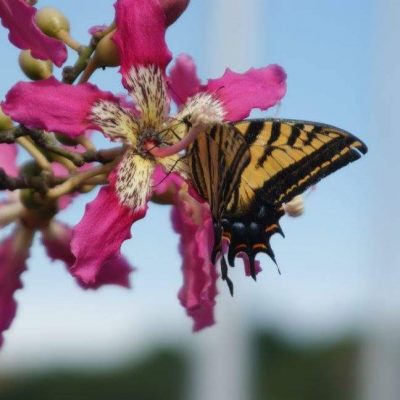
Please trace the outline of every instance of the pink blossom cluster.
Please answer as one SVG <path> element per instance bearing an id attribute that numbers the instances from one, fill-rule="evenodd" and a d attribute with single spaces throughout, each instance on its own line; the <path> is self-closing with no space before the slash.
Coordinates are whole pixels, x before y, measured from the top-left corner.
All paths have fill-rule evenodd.
<path id="1" fill-rule="evenodd" d="M 63 261 L 81 286 L 85 288 L 97 288 L 105 283 L 129 287 L 129 274 L 132 268 L 120 252 L 123 242 L 131 237 L 131 227 L 134 222 L 145 217 L 149 200 L 167 195 L 171 198 L 173 228 L 180 236 L 179 250 L 182 256 L 183 285 L 177 296 L 188 314 L 193 320 L 195 332 L 213 324 L 218 274 L 210 259 L 213 239 L 213 227 L 209 206 L 194 193 L 184 171 L 169 172 L 178 151 L 161 155 L 155 152 L 155 162 L 138 157 L 139 146 L 133 134 L 136 126 L 168 128 L 174 119 L 168 116 L 171 101 L 177 105 L 179 118 L 203 100 L 205 108 L 218 104 L 218 114 L 221 120 L 232 122 L 246 118 L 254 108 L 265 110 L 277 104 L 286 93 L 286 74 L 279 65 L 271 65 L 238 73 L 227 69 L 223 76 L 203 83 L 198 76 L 193 59 L 187 55 L 179 55 L 171 66 L 172 55 L 165 40 L 166 29 L 181 15 L 188 5 L 189 0 L 117 0 L 115 4 L 115 31 L 113 38 L 119 57 L 122 83 L 133 100 L 133 105 L 128 106 L 121 98 L 90 83 L 72 85 L 58 81 L 55 77 L 33 82 L 19 82 L 11 88 L 0 107 L 15 122 L 32 129 L 56 132 L 75 139 L 94 130 L 102 132 L 110 141 L 122 143 L 125 150 L 120 160 L 108 173 L 108 183 L 101 188 L 94 200 L 87 205 L 82 220 L 72 229 L 54 218 L 57 211 L 71 204 L 72 196 L 58 198 L 55 212 L 36 221 L 24 207 L 15 193 L 8 193 L 0 205 L 0 227 L 14 222 L 14 232 L 0 243 L 0 334 L 8 329 L 16 311 L 14 292 L 21 287 L 21 274 L 25 269 L 33 234 L 40 233 L 50 258 Z M 30 50 L 37 59 L 50 60 L 60 68 L 68 56 L 63 42 L 45 35 L 37 26 L 34 17 L 37 9 L 23 0 L 0 0 L 0 16 L 2 23 L 9 31 L 9 39 L 17 47 Z M 13 177 L 18 175 L 16 144 L 0 144 L 0 167 Z M 169 141 L 172 149 L 181 148 L 186 143 L 184 138 L 177 142 Z M 102 31 L 104 27 L 90 29 L 95 34 Z M 61 174 L 53 161 L 54 175 Z"/>

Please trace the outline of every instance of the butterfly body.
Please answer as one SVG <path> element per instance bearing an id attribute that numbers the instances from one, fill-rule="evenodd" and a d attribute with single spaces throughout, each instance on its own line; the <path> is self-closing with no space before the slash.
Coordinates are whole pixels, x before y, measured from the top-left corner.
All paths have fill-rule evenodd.
<path id="1" fill-rule="evenodd" d="M 255 278 L 255 257 L 260 252 L 267 253 L 275 262 L 275 257 L 269 242 L 274 232 L 283 234 L 278 221 L 285 214 L 283 205 L 326 176 L 360 157 L 368 151 L 366 145 L 350 133 L 330 125 L 304 121 L 281 119 L 242 120 L 237 123 L 218 123 L 201 133 L 192 145 L 189 152 L 189 168 L 191 181 L 198 192 L 209 204 L 214 224 L 214 245 L 212 259 L 214 263 L 218 254 L 222 255 L 222 277 L 227 280 L 226 264 L 222 249 L 223 238 L 229 242 L 227 257 L 229 264 L 233 267 L 235 258 L 239 254 L 245 254 L 249 261 L 251 275 Z"/>

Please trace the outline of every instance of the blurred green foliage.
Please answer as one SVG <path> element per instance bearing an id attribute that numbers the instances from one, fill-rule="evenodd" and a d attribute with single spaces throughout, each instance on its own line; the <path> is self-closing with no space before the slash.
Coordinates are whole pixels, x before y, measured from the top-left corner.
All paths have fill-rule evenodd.
<path id="1" fill-rule="evenodd" d="M 183 357 L 176 351 L 163 350 L 154 354 L 142 362 L 127 366 L 108 372 L 89 372 L 84 370 L 75 372 L 64 372 L 60 370 L 56 372 L 47 371 L 39 376 L 0 380 L 0 400 L 7 400 L 126 400 L 130 399 L 141 400 L 175 400 L 183 398 L 183 382 L 185 378 Z"/>
<path id="2" fill-rule="evenodd" d="M 144 400 L 184 400 L 190 380 L 188 362 L 182 349 L 166 349 L 155 352 L 140 362 L 103 372 L 86 371 L 48 371 L 39 375 L 22 377 L 0 378 L 0 400 L 123 400 L 127 399 Z M 254 380 L 253 385 L 254 391 L 251 400 L 348 400 L 355 399 L 357 361 L 359 348 L 356 339 L 348 339 L 326 344 L 301 344 L 282 339 L 279 334 L 258 333 L 253 346 L 256 356 L 253 363 Z"/>
<path id="3" fill-rule="evenodd" d="M 356 398 L 357 372 L 359 349 L 356 339 L 348 338 L 334 343 L 320 344 L 301 344 L 283 340 L 278 335 L 266 334 L 258 336 L 255 347 L 257 356 L 255 383 L 255 400 L 262 400 L 266 399 L 277 400 L 350 400 Z"/>

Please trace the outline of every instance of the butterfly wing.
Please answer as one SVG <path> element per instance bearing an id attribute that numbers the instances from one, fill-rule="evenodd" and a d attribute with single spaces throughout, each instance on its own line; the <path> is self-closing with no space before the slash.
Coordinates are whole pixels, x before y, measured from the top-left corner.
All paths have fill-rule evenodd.
<path id="1" fill-rule="evenodd" d="M 249 258 L 251 274 L 255 278 L 255 256 L 260 252 L 266 253 L 275 261 L 274 255 L 269 243 L 270 237 L 278 231 L 283 234 L 279 224 L 279 219 L 284 213 L 282 205 L 324 177 L 358 158 L 367 151 L 366 146 L 357 138 L 349 133 L 332 126 L 309 122 L 289 120 L 268 119 L 242 121 L 233 125 L 227 124 L 215 125 L 210 131 L 203 134 L 193 144 L 190 160 L 190 167 L 194 184 L 200 195 L 209 202 L 214 222 L 215 232 L 214 257 L 221 249 L 222 236 L 229 240 L 228 259 L 230 265 L 234 265 L 234 259 L 238 253 L 245 253 Z"/>

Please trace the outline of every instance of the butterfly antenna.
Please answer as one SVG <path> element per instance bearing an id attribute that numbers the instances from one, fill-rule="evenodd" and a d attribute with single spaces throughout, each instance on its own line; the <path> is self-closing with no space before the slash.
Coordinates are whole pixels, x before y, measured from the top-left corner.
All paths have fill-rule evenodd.
<path id="1" fill-rule="evenodd" d="M 156 185 L 152 185 L 152 188 L 155 188 L 160 185 L 169 177 L 171 173 L 173 173 L 175 168 L 178 163 L 178 162 L 182 161 L 182 160 L 185 156 L 177 159 L 173 165 L 170 170 L 166 175 L 166 176 L 162 178 L 160 182 L 159 181 Z"/>

